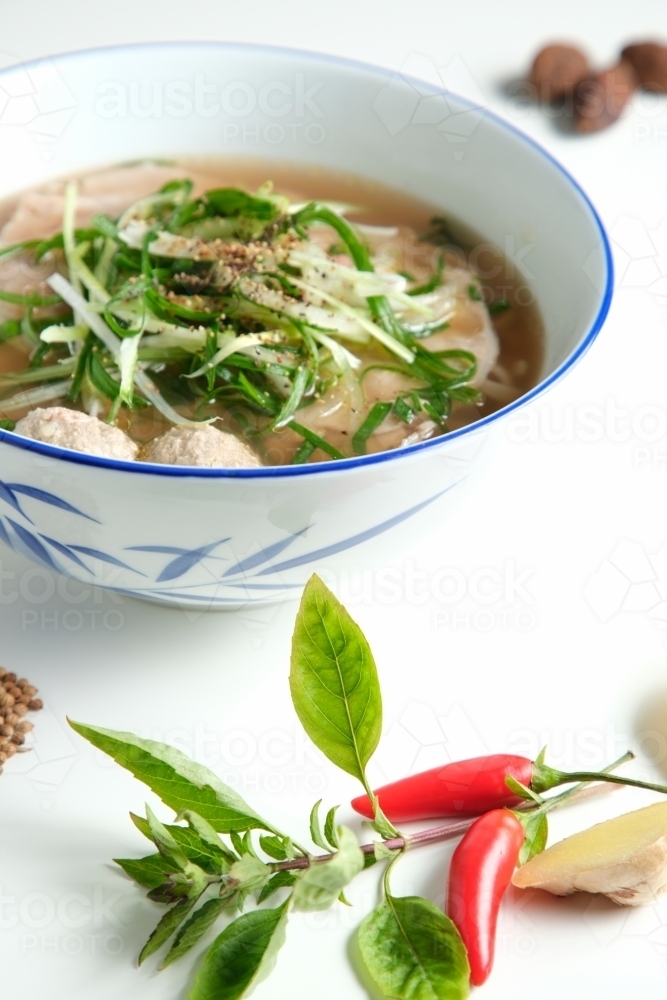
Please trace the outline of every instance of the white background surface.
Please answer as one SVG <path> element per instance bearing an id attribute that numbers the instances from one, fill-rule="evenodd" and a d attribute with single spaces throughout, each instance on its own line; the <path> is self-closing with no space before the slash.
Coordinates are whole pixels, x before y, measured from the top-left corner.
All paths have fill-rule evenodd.
<path id="1" fill-rule="evenodd" d="M 79 1 L 2 3 L 2 51 L 21 60 L 89 46 L 130 41 L 189 38 L 257 41 L 331 52 L 399 69 L 417 55 L 454 75 L 459 90 L 480 99 L 540 141 L 573 172 L 597 205 L 615 245 L 617 288 L 611 314 L 596 345 L 568 379 L 530 408 L 532 426 L 522 416 L 501 428 L 487 477 L 456 518 L 395 564 L 399 598 L 392 598 L 368 566 L 341 583 L 341 594 L 366 631 L 381 669 L 386 725 L 373 776 L 379 780 L 469 754 L 516 749 L 533 753 L 547 741 L 556 766 L 600 766 L 631 745 L 649 755 L 634 772 L 659 774 L 667 764 L 667 633 L 660 603 L 667 598 L 667 405 L 665 398 L 667 291 L 667 104 L 643 100 L 614 128 L 592 139 L 567 138 L 541 111 L 523 109 L 504 95 L 502 83 L 520 74 L 541 42 L 559 36 L 581 41 L 602 64 L 627 41 L 658 32 L 665 13 L 662 3 L 425 2 L 249 3 L 86 3 Z M 161 911 L 108 864 L 112 856 L 139 856 L 145 847 L 126 814 L 143 808 L 145 789 L 66 732 L 64 715 L 178 743 L 238 787 L 260 811 L 302 838 L 313 799 L 346 803 L 356 791 L 353 781 L 310 755 L 291 709 L 286 679 L 294 604 L 249 613 L 188 615 L 90 593 L 74 604 L 75 587 L 38 598 L 45 585 L 17 555 L 1 550 L 0 659 L 39 686 L 47 706 L 37 723 L 35 751 L 9 763 L 0 781 L 0 962 L 4 989 L 30 1000 L 173 1000 L 184 996 L 190 962 L 156 976 L 151 962 L 137 972 L 133 958 Z M 488 1000 L 635 995 L 662 998 L 667 970 L 667 903 L 631 912 L 587 896 L 567 900 L 511 894 L 502 916 L 495 972 L 483 992 Z M 255 995 L 276 1000 L 367 997 L 350 964 L 352 928 L 375 900 L 377 874 L 370 870 L 350 891 L 354 909 L 294 918 L 276 971 Z M 395 890 L 420 892 L 441 903 L 450 848 L 439 846 L 406 858 L 395 874 Z M 651 799 L 651 795 L 626 791 L 561 814 L 553 823 L 554 837 Z M 452 602 L 442 601 L 443 569 L 466 590 Z"/>

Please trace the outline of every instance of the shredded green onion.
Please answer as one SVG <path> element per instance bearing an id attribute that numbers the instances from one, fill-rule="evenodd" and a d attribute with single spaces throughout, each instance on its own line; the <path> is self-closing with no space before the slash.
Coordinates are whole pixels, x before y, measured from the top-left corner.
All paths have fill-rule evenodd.
<path id="1" fill-rule="evenodd" d="M 477 371 L 475 356 L 463 350 L 429 352 L 421 341 L 446 327 L 453 307 L 448 296 L 425 298 L 445 281 L 442 251 L 432 275 L 419 285 L 410 275 L 376 269 L 364 233 L 342 215 L 349 207 L 316 201 L 294 207 L 267 184 L 253 194 L 234 188 L 220 188 L 193 199 L 191 180 L 174 181 L 128 208 L 117 221 L 97 214 L 86 228 L 76 228 L 77 184 L 71 181 L 65 188 L 62 232 L 48 239 L 28 241 L 0 249 L 0 258 L 25 253 L 37 261 L 52 254 L 55 268 L 48 280 L 54 295 L 0 290 L 0 300 L 24 308 L 23 318 L 0 322 L 0 343 L 21 336 L 32 350 L 29 366 L 1 377 L 0 384 L 15 393 L 0 403 L 5 412 L 64 397 L 86 407 L 90 398 L 114 421 L 121 411 L 150 403 L 173 425 L 196 428 L 217 418 L 211 409 L 222 405 L 248 438 L 254 439 L 260 449 L 265 435 L 288 428 L 302 439 L 292 459 L 294 465 L 309 462 L 318 451 L 335 460 L 346 456 L 308 426 L 308 409 L 338 383 L 359 402 L 361 424 L 350 442 L 353 454 L 365 454 L 369 440 L 390 414 L 408 426 L 425 413 L 444 429 L 453 401 L 475 402 L 480 396 L 470 385 Z M 411 387 L 392 401 L 364 404 L 362 379 L 374 368 L 388 368 L 408 377 Z M 308 234 L 311 226 L 329 226 L 338 238 L 328 254 Z M 354 266 L 332 259 L 341 251 L 348 255 Z M 175 408 L 182 405 L 202 419 L 191 419 Z M 502 299 L 489 308 L 497 313 L 509 307 Z M 481 298 L 479 286 L 470 284 L 468 295 Z M 68 276 L 60 273 L 64 257 Z"/>

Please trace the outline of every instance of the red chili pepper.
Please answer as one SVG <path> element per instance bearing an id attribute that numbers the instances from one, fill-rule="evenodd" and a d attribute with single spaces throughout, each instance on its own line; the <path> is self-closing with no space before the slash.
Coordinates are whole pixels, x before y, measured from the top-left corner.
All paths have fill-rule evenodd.
<path id="1" fill-rule="evenodd" d="M 381 810 L 394 823 L 459 816 L 476 816 L 493 809 L 517 805 L 521 800 L 508 789 L 504 779 L 510 775 L 523 784 L 530 786 L 533 774 L 533 762 L 521 756 L 498 754 L 455 762 L 410 776 L 379 788 L 376 792 Z M 353 809 L 371 819 L 373 812 L 368 796 L 362 795 L 352 801 Z"/>
<path id="2" fill-rule="evenodd" d="M 458 845 L 452 857 L 449 875 L 446 912 L 458 929 L 468 952 L 472 984 L 478 986 L 484 983 L 490 974 L 493 963 L 497 920 L 500 904 L 516 866 L 525 837 L 524 827 L 515 814 L 506 809 L 498 809 L 486 813 L 474 822 Z"/>

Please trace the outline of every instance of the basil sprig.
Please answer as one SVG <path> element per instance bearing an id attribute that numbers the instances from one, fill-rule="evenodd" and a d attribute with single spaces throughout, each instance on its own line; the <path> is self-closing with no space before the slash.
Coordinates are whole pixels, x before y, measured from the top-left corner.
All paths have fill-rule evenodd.
<path id="1" fill-rule="evenodd" d="M 455 926 L 432 903 L 419 897 L 394 897 L 389 890 L 388 871 L 401 855 L 406 843 L 380 811 L 365 771 L 378 744 L 382 726 L 382 703 L 377 669 L 368 642 L 355 621 L 317 575 L 305 587 L 293 634 L 290 685 L 294 707 L 308 736 L 330 761 L 360 782 L 374 805 L 374 830 L 383 838 L 362 849 L 353 831 L 336 823 L 336 805 L 327 811 L 323 826 L 317 802 L 310 815 L 311 840 L 325 854 L 315 855 L 261 817 L 215 774 L 174 748 L 130 734 L 72 722 L 71 727 L 149 787 L 176 815 L 175 823 L 164 823 L 146 806 L 146 817 L 131 816 L 138 830 L 155 845 L 155 853 L 139 859 L 117 859 L 118 866 L 148 892 L 149 900 L 168 907 L 139 954 L 140 963 L 165 948 L 159 968 L 164 969 L 182 958 L 210 932 L 217 920 L 227 918 L 227 925 L 209 945 L 187 1000 L 241 1000 L 270 972 L 285 939 L 289 911 L 321 911 L 346 900 L 345 889 L 367 865 L 387 861 L 382 902 L 360 925 L 358 941 L 363 962 L 381 995 L 402 1000 L 462 1000 L 467 996 L 469 971 L 465 949 Z M 267 908 L 261 904 L 278 893 L 284 894 L 280 905 Z M 238 915 L 252 897 L 256 907 Z"/>

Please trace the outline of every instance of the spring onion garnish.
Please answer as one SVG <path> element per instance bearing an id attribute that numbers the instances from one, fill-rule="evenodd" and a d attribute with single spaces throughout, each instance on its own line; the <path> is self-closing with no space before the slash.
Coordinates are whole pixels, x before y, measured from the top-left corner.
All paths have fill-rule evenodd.
<path id="1" fill-rule="evenodd" d="M 375 258 L 367 241 L 396 238 L 397 230 L 352 225 L 344 216 L 351 206 L 314 202 L 293 206 L 267 183 L 254 193 L 223 187 L 193 198 L 191 181 L 178 179 L 128 208 L 117 221 L 97 214 L 82 228 L 76 228 L 77 188 L 74 182 L 65 186 L 62 232 L 45 240 L 32 240 L 0 249 L 0 258 L 18 255 L 54 264 L 48 281 L 55 295 L 0 290 L 0 300 L 23 306 L 23 318 L 0 322 L 0 343 L 18 337 L 31 352 L 28 366 L 0 377 L 1 409 L 13 412 L 67 396 L 70 403 L 110 421 L 148 403 L 173 425 L 195 428 L 223 417 L 262 452 L 264 436 L 275 433 L 290 445 L 286 459 L 298 464 L 325 456 L 336 459 L 366 451 L 370 437 L 382 427 L 407 427 L 427 418 L 444 430 L 453 401 L 470 402 L 478 398 L 469 384 L 476 374 L 476 358 L 465 350 L 428 351 L 422 341 L 445 328 L 456 310 L 456 287 L 447 284 L 442 254 L 432 275 L 420 282 Z M 366 403 L 363 387 L 364 375 L 380 367 L 404 377 L 392 402 Z M 330 432 L 312 418 L 335 411 L 328 402 L 335 387 L 350 404 L 357 431 Z"/>
<path id="2" fill-rule="evenodd" d="M 101 318 L 90 310 L 86 302 L 67 281 L 62 275 L 55 273 L 47 281 L 72 308 L 75 313 L 81 315 L 95 335 L 99 338 L 109 351 L 114 361 L 118 359 L 121 347 L 121 342 Z M 152 381 L 144 372 L 137 368 L 134 372 L 134 381 L 141 392 L 155 407 L 162 414 L 175 425 L 190 427 L 199 427 L 202 423 L 188 420 L 171 407 L 163 398 Z"/>

